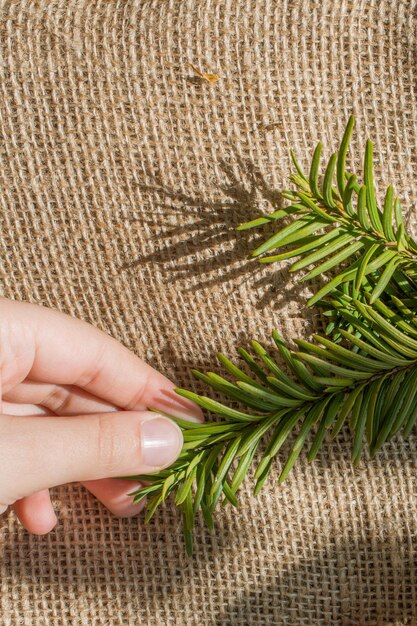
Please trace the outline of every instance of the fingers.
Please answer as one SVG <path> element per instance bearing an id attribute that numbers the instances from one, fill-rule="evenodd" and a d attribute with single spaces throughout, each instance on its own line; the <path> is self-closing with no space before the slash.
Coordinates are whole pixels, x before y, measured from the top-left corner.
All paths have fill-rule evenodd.
<path id="1" fill-rule="evenodd" d="M 85 391 L 73 386 L 58 385 L 28 381 L 18 385 L 4 395 L 7 402 L 3 402 L 4 413 L 16 415 L 54 414 L 61 415 L 76 415 L 116 410 L 115 405 L 104 402 Z M 83 481 L 82 484 L 114 514 L 120 517 L 130 517 L 139 513 L 145 504 L 145 500 L 133 505 L 132 496 L 127 495 L 140 485 L 127 481 L 115 479 L 103 479 L 92 481 Z M 34 404 L 19 404 L 30 402 Z"/>
<path id="2" fill-rule="evenodd" d="M 113 411 L 118 407 L 139 409 L 150 407 L 185 418 L 201 420 L 202 414 L 199 408 L 189 401 L 178 396 L 174 391 L 174 384 L 144 363 L 110 337 L 87 324 L 53 310 L 20 302 L 13 302 L 0 298 L 0 355 L 1 371 L 3 386 L 6 392 L 3 411 L 21 415 L 26 414 L 47 414 L 51 411 L 58 414 L 75 415 Z M 124 481 L 116 480 L 98 480 L 95 473 L 93 482 L 90 473 L 82 482 L 117 515 L 133 514 L 131 499 L 126 496 Z M 40 484 L 50 486 L 64 480 L 56 477 L 63 474 L 73 478 L 67 478 L 66 482 L 80 479 L 58 465 L 54 466 L 60 470 L 52 478 L 43 476 L 35 462 L 38 470 L 32 481 L 40 490 Z M 17 507 L 25 515 L 27 498 L 22 499 L 29 490 L 22 485 L 17 485 L 17 493 L 21 498 Z M 117 472 L 118 475 L 152 471 L 156 469 L 139 469 Z M 0 479 L 0 490 L 7 477 L 4 473 Z M 9 396 L 7 390 L 18 392 Z M 49 457 L 43 456 L 44 466 Z M 33 379 L 21 382 L 29 377 Z M 21 431 L 19 437 L 25 437 Z"/>
<path id="3" fill-rule="evenodd" d="M 57 518 L 51 503 L 49 491 L 46 489 L 31 495 L 15 502 L 11 507 L 15 512 L 23 526 L 31 533 L 41 535 L 46 534 L 53 529 L 57 522 Z"/>
<path id="4" fill-rule="evenodd" d="M 50 415 L 51 413 L 46 408 L 32 404 L 25 404 L 10 402 L 2 401 L 2 413 L 9 415 L 20 415 L 25 416 L 32 415 Z"/>
<path id="5" fill-rule="evenodd" d="M 81 482 L 112 477 L 154 472 L 171 464 L 179 455 L 183 442 L 181 431 L 173 421 L 151 412 L 133 412 L 123 411 L 71 417 L 27 416 L 0 416 L 0 503 L 6 504 L 50 487 L 71 482 Z"/>
<path id="6" fill-rule="evenodd" d="M 76 415 L 113 411 L 118 408 L 113 404 L 105 402 L 83 390 L 71 385 L 60 385 L 44 383 L 39 383 L 32 381 L 26 381 L 16 386 L 3 394 L 3 399 L 8 403 L 24 403 L 32 405 L 37 405 L 57 415 Z M 3 413 L 9 413 L 6 404 L 3 408 Z M 27 411 L 20 414 L 32 414 Z M 12 413 L 15 414 L 16 408 Z"/>
<path id="7" fill-rule="evenodd" d="M 82 321 L 49 308 L 0 298 L 0 350 L 6 358 L 2 367 L 2 379 L 4 393 L 27 378 L 40 382 L 54 383 L 62 385 L 75 385 L 84 389 L 98 398 L 124 409 L 143 410 L 153 408 L 182 417 L 188 416 L 200 420 L 202 416 L 200 409 L 191 402 L 175 394 L 173 383 L 137 357 L 125 347 L 105 333 Z"/>
<path id="8" fill-rule="evenodd" d="M 135 504 L 130 493 L 141 486 L 135 481 L 116 479 L 104 479 L 93 481 L 87 481 L 84 485 L 95 497 L 102 502 L 111 513 L 118 517 L 128 518 L 139 514 L 143 509 L 146 503 L 145 499 Z M 57 522 L 57 518 L 52 505 L 49 490 L 44 490 L 18 500 L 9 507 L 15 512 L 20 522 L 25 529 L 34 534 L 41 535 L 46 534 L 54 528 Z M 4 506 L 0 508 L 0 515 L 6 511 L 8 507 Z"/>
<path id="9" fill-rule="evenodd" d="M 2 403 L 4 412 L 10 415 L 34 415 L 38 414 L 51 415 L 51 412 L 57 414 L 77 415 L 85 413 L 97 413 L 101 411 L 116 411 L 116 406 L 105 403 L 84 391 L 75 387 L 33 382 L 29 381 L 16 386 L 5 395 L 7 402 Z M 145 504 L 144 500 L 134 505 L 132 497 L 127 494 L 139 487 L 139 483 L 111 478 L 86 482 L 81 483 L 107 508 L 115 515 L 121 517 L 130 517 L 139 514 Z M 25 521 L 24 526 L 30 531 L 32 527 L 29 515 Z M 39 515 L 35 510 L 32 515 Z M 32 402 L 37 404 L 20 404 Z M 29 510 L 33 512 L 33 507 Z"/>
<path id="10" fill-rule="evenodd" d="M 83 484 L 113 515 L 124 518 L 133 517 L 142 511 L 146 503 L 145 499 L 135 504 L 130 493 L 140 487 L 140 483 L 134 481 L 117 479 L 102 479 L 104 480 L 88 481 Z M 57 518 L 52 505 L 49 490 L 46 489 L 16 501 L 10 508 L 15 512 L 20 522 L 25 529 L 34 534 L 41 535 L 46 534 L 54 528 L 57 522 Z M 9 508 L 3 505 L 0 509 L 0 515 Z"/>

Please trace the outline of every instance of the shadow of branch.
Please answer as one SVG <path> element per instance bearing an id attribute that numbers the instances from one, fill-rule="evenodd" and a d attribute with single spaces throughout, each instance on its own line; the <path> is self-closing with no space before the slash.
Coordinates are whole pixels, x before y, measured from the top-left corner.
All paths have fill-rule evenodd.
<path id="1" fill-rule="evenodd" d="M 235 229 L 238 225 L 263 214 L 268 214 L 285 205 L 281 194 L 270 186 L 263 175 L 251 161 L 235 156 L 232 165 L 224 160 L 217 161 L 224 180 L 215 190 L 223 197 L 221 201 L 215 201 L 163 186 L 160 176 L 152 175 L 153 184 L 138 184 L 143 197 L 148 198 L 150 206 L 160 211 L 153 211 L 150 217 L 133 217 L 130 221 L 133 228 L 146 226 L 151 233 L 150 252 L 140 252 L 137 257 L 121 266 L 120 271 L 129 271 L 151 264 L 158 265 L 171 282 L 180 282 L 183 293 L 209 288 L 221 284 L 228 284 L 232 291 L 241 284 L 249 282 L 256 287 L 260 295 L 256 307 L 261 310 L 273 303 L 277 305 L 290 299 L 304 304 L 306 300 L 284 262 L 279 268 L 262 265 L 249 256 L 259 241 L 264 241 L 277 230 L 277 225 L 272 222 L 255 231 L 240 232 Z"/>

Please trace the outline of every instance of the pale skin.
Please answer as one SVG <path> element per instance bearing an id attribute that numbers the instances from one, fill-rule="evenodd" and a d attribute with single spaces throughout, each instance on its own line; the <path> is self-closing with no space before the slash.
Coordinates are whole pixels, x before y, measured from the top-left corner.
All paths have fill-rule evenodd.
<path id="1" fill-rule="evenodd" d="M 148 410 L 150 408 L 185 419 L 203 421 L 199 407 L 175 393 L 173 383 L 107 334 L 82 321 L 49 308 L 0 298 L 0 514 L 12 509 L 26 530 L 36 534 L 47 534 L 58 523 L 48 490 L 52 487 L 72 482 L 80 482 L 118 517 L 130 517 L 140 512 L 144 503 L 134 504 L 128 493 L 134 490 L 138 483 L 113 477 L 148 473 L 170 465 L 179 455 L 182 444 L 181 432 L 171 419 Z"/>

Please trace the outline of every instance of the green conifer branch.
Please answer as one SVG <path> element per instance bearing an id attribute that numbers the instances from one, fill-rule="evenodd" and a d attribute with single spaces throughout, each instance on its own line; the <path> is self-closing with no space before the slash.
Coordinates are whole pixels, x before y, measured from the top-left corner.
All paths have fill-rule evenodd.
<path id="1" fill-rule="evenodd" d="M 291 269 L 302 270 L 312 266 L 304 280 L 330 271 L 335 275 L 308 302 L 324 308 L 324 315 L 332 317 L 325 336 L 315 335 L 312 342 L 294 339 L 295 349 L 291 349 L 277 331 L 273 332 L 274 352 L 267 351 L 260 343 L 253 341 L 250 352 L 240 348 L 241 365 L 235 364 L 222 354 L 217 356 L 228 377 L 193 371 L 194 375 L 227 399 L 226 403 L 182 389 L 176 391 L 217 416 L 219 421 L 198 424 L 172 417 L 183 430 L 184 446 L 179 458 L 171 467 L 155 474 L 129 477 L 146 483 L 131 494 L 136 503 L 147 497 L 146 521 L 150 520 L 159 506 L 171 495 L 182 510 L 187 551 L 191 554 L 194 519 L 200 508 L 208 526 L 213 527 L 213 513 L 219 501 L 238 506 L 237 493 L 251 466 L 255 465 L 255 493 L 259 492 L 273 468 L 275 459 L 287 440 L 291 440 L 291 448 L 278 478 L 279 483 L 285 479 L 304 448 L 308 446 L 307 458 L 310 462 L 316 457 L 326 437 L 335 438 L 347 421 L 352 433 L 352 462 L 359 463 L 365 440 L 372 457 L 388 439 L 401 432 L 407 438 L 417 420 L 417 245 L 404 229 L 399 202 L 389 186 L 382 209 L 377 204 L 372 171 L 372 143 L 367 143 L 364 164 L 364 183 L 360 185 L 356 177 L 345 172 L 346 155 L 353 126 L 351 117 L 338 152 L 330 158 L 321 183 L 319 179 L 320 144 L 316 147 L 308 178 L 292 155 L 296 171 L 291 178 L 298 190 L 282 194 L 293 204 L 241 226 L 242 230 L 293 216 L 293 220 L 253 251 L 255 257 L 285 246 L 285 251 L 259 259 L 268 262 L 298 257 Z"/>
<path id="2" fill-rule="evenodd" d="M 304 174 L 293 153 L 292 158 L 296 171 L 289 177 L 297 189 L 283 192 L 282 196 L 292 202 L 289 206 L 241 225 L 237 230 L 244 230 L 283 220 L 289 216 L 294 218 L 255 249 L 252 254 L 262 263 L 270 263 L 298 257 L 289 270 L 298 271 L 312 267 L 300 280 L 304 282 L 336 270 L 336 274 L 307 302 L 310 306 L 320 301 L 337 287 L 346 286 L 352 290 L 353 297 L 358 297 L 362 286 L 371 290 L 371 304 L 383 295 L 387 289 L 396 291 L 403 297 L 417 294 L 417 244 L 405 230 L 399 198 L 395 196 L 392 184 L 386 191 L 383 204 L 379 207 L 376 197 L 373 172 L 373 143 L 368 139 L 365 152 L 363 182 L 359 184 L 357 176 L 346 171 L 346 156 L 354 124 L 354 119 L 352 115 L 347 125 L 339 150 L 330 157 L 320 183 L 319 176 L 322 145 L 318 144 L 314 152 L 308 176 Z M 261 256 L 283 247 L 282 252 Z M 337 185 L 333 184 L 335 169 Z"/>

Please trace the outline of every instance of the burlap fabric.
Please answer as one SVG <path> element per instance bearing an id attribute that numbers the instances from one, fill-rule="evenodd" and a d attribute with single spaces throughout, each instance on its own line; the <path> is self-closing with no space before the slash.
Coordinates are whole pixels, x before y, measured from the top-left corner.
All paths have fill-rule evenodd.
<path id="1" fill-rule="evenodd" d="M 233 356 L 236 347 L 255 337 L 268 343 L 270 331 L 277 326 L 286 336 L 308 336 L 318 323 L 313 313 L 304 309 L 304 293 L 290 281 L 289 270 L 258 266 L 246 258 L 254 243 L 246 233 L 236 234 L 234 227 L 278 200 L 275 191 L 288 183 L 290 146 L 305 164 L 317 139 L 334 150 L 350 111 L 357 115 L 356 155 L 369 134 L 376 142 L 378 179 L 397 185 L 411 221 L 415 218 L 417 146 L 416 1 L 247 0 L 19 1 L 0 4 L 0 83 L 1 274 L 3 295 L 56 307 L 103 328 L 182 386 L 201 389 L 192 379 L 189 367 L 214 368 L 217 349 Z M 406 625 L 417 624 L 416 501 L 416 437 L 388 445 L 378 457 L 351 469 L 348 433 L 337 443 L 325 448 L 313 466 L 301 461 L 283 487 L 272 478 L 258 498 L 243 490 L 241 509 L 220 511 L 212 535 L 200 524 L 196 533 L 196 553 L 192 562 L 184 556 L 180 518 L 172 505 L 165 508 L 147 528 L 140 519 L 116 520 L 82 488 L 74 484 L 53 491 L 60 524 L 48 537 L 31 537 L 17 525 L 13 514 L 0 518 L 1 623 L 5 625 L 273 625 Z M 221 78 L 212 85 L 197 78 L 189 62 L 206 72 L 217 72 Z"/>

